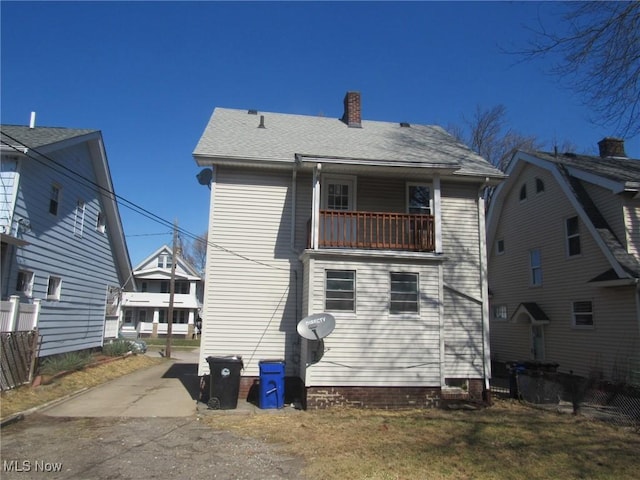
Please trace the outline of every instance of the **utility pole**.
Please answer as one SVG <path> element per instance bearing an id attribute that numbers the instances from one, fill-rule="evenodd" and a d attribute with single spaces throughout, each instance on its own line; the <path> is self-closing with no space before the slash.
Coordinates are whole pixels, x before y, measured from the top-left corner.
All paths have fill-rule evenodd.
<path id="1" fill-rule="evenodd" d="M 177 220 L 174 220 L 172 253 L 172 262 L 170 282 L 170 293 L 167 324 L 167 338 L 165 351 L 165 355 L 167 358 L 171 358 L 172 328 L 174 307 L 175 285 L 175 276 L 177 260 L 177 241 L 178 225 Z"/>

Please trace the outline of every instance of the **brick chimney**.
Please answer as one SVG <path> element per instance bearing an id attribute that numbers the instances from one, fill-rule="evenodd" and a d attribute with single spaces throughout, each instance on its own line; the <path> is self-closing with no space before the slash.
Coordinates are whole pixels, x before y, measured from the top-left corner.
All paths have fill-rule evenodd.
<path id="1" fill-rule="evenodd" d="M 350 127 L 361 127 L 361 100 L 359 92 L 351 91 L 346 94 L 344 101 L 344 112 L 341 120 Z"/>
<path id="2" fill-rule="evenodd" d="M 606 137 L 599 141 L 598 143 L 600 155 L 601 158 L 610 157 L 627 157 L 624 149 L 624 140 L 622 139 L 611 137 Z"/>

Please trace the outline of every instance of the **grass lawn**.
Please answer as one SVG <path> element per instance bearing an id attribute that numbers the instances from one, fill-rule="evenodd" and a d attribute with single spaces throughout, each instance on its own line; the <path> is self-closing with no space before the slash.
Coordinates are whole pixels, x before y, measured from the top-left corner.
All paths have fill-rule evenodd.
<path id="1" fill-rule="evenodd" d="M 473 411 L 420 410 L 402 411 L 339 409 L 282 414 L 261 414 L 249 416 L 208 416 L 204 420 L 216 428 L 222 428 L 282 444 L 287 451 L 304 457 L 308 465 L 306 472 L 311 479 L 335 480 L 446 479 L 507 479 L 511 480 L 560 479 L 636 479 L 640 470 L 640 435 L 636 432 L 613 427 L 578 416 L 556 413 L 524 406 L 515 401 L 497 400 L 491 408 Z"/>
<path id="2" fill-rule="evenodd" d="M 198 348 L 200 345 L 200 339 L 190 339 L 176 338 L 172 338 L 171 343 L 172 347 L 181 347 Z M 166 338 L 142 338 L 146 342 L 148 346 L 152 346 L 165 347 L 167 342 Z"/>

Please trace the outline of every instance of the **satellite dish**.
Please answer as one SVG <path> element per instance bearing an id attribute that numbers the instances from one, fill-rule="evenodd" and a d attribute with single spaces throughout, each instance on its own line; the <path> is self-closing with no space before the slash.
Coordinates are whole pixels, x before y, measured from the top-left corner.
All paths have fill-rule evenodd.
<path id="1" fill-rule="evenodd" d="M 209 186 L 211 184 L 212 180 L 213 173 L 212 169 L 208 168 L 206 168 L 202 170 L 195 176 L 200 184 Z"/>
<path id="2" fill-rule="evenodd" d="M 335 319 L 332 314 L 324 313 L 319 313 L 317 314 L 313 314 L 302 319 L 297 325 L 297 331 L 301 337 L 311 340 L 319 340 L 329 335 L 335 329 Z"/>

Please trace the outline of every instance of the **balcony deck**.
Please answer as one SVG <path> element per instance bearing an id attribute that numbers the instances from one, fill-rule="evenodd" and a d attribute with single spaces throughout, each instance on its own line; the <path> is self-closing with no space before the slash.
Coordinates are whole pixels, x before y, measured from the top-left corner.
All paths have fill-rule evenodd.
<path id="1" fill-rule="evenodd" d="M 318 248 L 338 248 L 367 249 L 430 252 L 435 251 L 434 217 L 430 215 L 422 215 L 382 212 L 320 210 Z M 308 247 L 311 248 L 311 236 L 309 235 Z"/>

